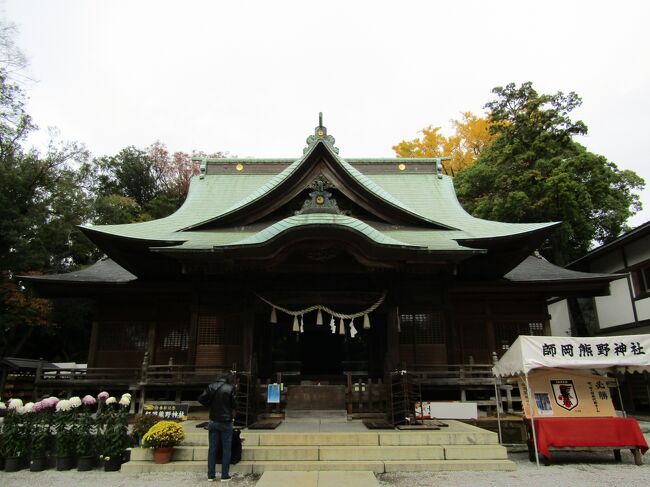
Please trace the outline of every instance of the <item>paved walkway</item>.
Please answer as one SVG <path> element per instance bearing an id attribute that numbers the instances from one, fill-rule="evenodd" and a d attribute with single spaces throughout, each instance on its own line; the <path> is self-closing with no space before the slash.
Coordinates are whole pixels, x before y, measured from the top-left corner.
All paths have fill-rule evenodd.
<path id="1" fill-rule="evenodd" d="M 287 487 L 291 486 L 302 487 L 379 487 L 379 484 L 374 474 L 368 471 L 347 471 L 291 472 L 272 471 L 263 473 L 255 487 Z"/>

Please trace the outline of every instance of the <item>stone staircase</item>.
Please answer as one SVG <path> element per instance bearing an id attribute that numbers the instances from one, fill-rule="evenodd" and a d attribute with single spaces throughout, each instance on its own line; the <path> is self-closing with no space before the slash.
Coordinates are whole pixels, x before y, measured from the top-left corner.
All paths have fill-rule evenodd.
<path id="1" fill-rule="evenodd" d="M 285 422 L 277 430 L 242 430 L 243 448 L 242 461 L 230 468 L 234 472 L 259 474 L 268 471 L 371 471 L 377 473 L 401 471 L 496 470 L 515 470 L 515 464 L 507 458 L 506 448 L 498 444 L 497 434 L 470 425 L 455 421 L 448 421 L 449 427 L 438 430 L 368 430 L 361 422 L 336 419 L 309 418 L 298 414 L 294 420 Z M 187 435 L 182 446 L 175 447 L 171 464 L 154 465 L 152 450 L 139 448 L 134 448 L 131 453 L 131 461 L 122 465 L 122 471 L 131 473 L 173 471 L 207 471 L 207 431 L 195 428 L 190 422 L 185 424 Z"/>

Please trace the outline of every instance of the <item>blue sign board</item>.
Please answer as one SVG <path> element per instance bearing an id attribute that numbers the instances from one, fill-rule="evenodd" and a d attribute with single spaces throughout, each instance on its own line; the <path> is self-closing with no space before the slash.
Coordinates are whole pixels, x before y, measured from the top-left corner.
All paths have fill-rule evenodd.
<path id="1" fill-rule="evenodd" d="M 268 384 L 267 393 L 267 402 L 269 403 L 280 404 L 280 386 L 278 383 Z"/>

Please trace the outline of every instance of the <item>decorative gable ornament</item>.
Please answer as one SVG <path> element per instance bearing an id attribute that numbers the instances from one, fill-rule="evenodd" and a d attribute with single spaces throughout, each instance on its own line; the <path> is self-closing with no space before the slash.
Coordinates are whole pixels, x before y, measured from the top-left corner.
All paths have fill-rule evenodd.
<path id="1" fill-rule="evenodd" d="M 303 153 L 307 153 L 311 148 L 315 144 L 319 141 L 326 143 L 334 153 L 339 154 L 339 149 L 334 146 L 335 140 L 333 136 L 327 134 L 327 129 L 323 126 L 322 121 L 322 112 L 319 112 L 319 125 L 315 129 L 314 135 L 311 135 L 306 139 L 307 147 L 303 149 Z"/>
<path id="2" fill-rule="evenodd" d="M 343 214 L 343 213 L 339 208 L 335 199 L 332 199 L 332 193 L 326 189 L 335 187 L 321 174 L 308 186 L 315 189 L 309 195 L 309 199 L 305 200 L 301 209 L 295 212 L 295 215 L 318 213 Z"/>

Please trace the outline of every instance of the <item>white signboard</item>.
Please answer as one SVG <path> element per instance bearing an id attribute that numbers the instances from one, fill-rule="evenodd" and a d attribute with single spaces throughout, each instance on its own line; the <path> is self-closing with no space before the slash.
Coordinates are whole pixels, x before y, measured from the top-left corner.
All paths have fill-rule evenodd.
<path id="1" fill-rule="evenodd" d="M 609 369 L 614 369 L 622 371 L 639 372 L 650 370 L 650 335 L 629 335 L 610 337 L 565 337 L 543 336 L 519 336 L 513 344 L 494 367 L 493 371 L 496 376 L 505 376 L 523 374 L 528 374 L 531 370 L 539 368 L 577 368 L 602 370 Z"/>

